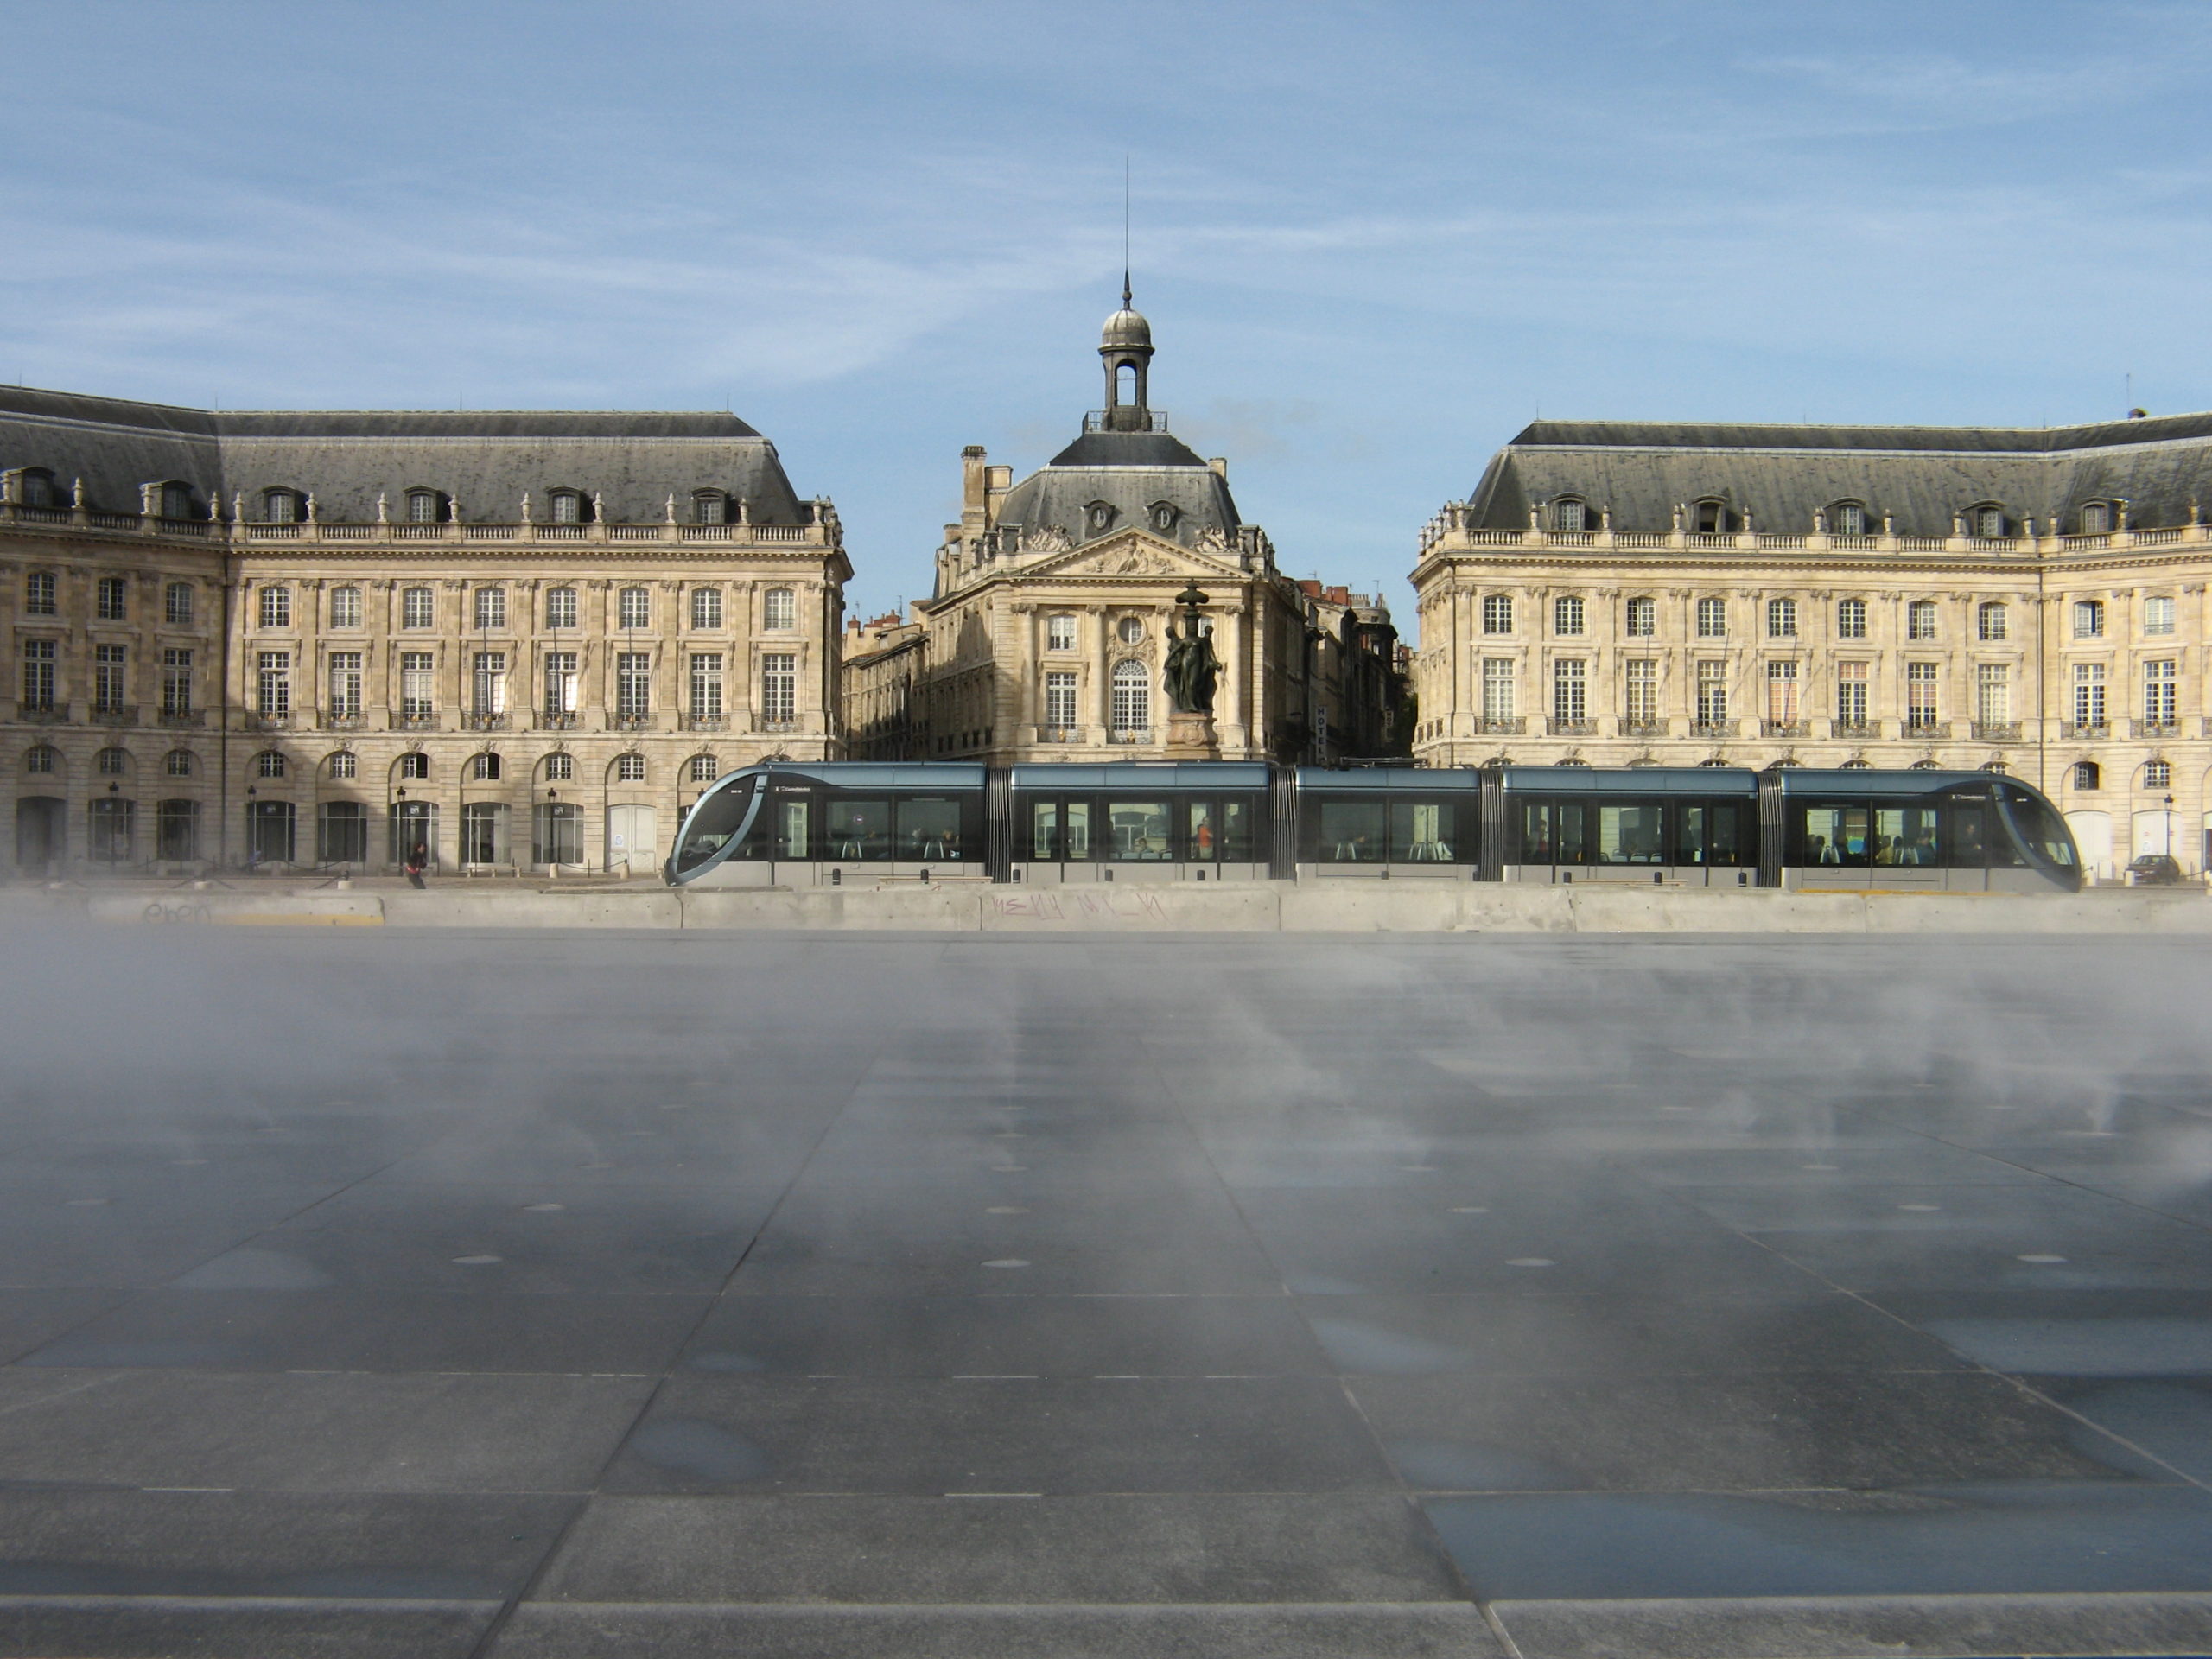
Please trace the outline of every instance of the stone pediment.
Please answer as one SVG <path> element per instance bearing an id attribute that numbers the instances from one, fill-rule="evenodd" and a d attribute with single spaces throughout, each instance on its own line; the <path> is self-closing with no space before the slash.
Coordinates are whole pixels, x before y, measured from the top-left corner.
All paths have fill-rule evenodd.
<path id="1" fill-rule="evenodd" d="M 1046 578 L 1160 578 L 1208 581 L 1242 580 L 1246 575 L 1225 545 L 1219 550 L 1196 551 L 1140 531 L 1129 531 L 1063 553 L 1050 556 L 1026 567 L 1020 574 L 1026 582 Z"/>

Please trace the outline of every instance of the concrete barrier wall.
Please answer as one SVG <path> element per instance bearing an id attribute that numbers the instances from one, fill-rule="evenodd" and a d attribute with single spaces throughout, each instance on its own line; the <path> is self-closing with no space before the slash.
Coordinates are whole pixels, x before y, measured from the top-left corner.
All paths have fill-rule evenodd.
<path id="1" fill-rule="evenodd" d="M 2212 934 L 2212 899 L 2199 892 L 2107 891 L 2071 895 L 1930 895 L 1599 886 L 1546 887 L 1409 881 L 1141 886 L 1046 888 L 963 884 L 887 888 L 713 890 L 455 888 L 365 892 L 14 889 L 1 907 L 8 916 L 74 915 L 118 924 L 366 925 L 459 928 L 597 928 L 1062 933 L 1097 931 L 1222 933 L 1933 934 L 2012 933 Z"/>

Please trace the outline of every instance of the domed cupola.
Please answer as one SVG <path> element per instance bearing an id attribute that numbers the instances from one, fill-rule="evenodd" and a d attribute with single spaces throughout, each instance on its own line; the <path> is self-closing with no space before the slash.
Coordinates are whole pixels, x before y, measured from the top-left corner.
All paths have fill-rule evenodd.
<path id="1" fill-rule="evenodd" d="M 1106 372 L 1104 430 L 1118 432 L 1145 432 L 1153 429 L 1147 397 L 1148 364 L 1154 352 L 1148 321 L 1132 308 L 1132 292 L 1126 271 L 1122 307 L 1104 322 L 1099 350 Z"/>

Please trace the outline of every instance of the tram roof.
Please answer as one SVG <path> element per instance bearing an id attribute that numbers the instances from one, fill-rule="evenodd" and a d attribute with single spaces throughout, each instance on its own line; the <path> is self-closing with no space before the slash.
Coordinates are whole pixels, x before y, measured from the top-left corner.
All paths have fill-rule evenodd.
<path id="1" fill-rule="evenodd" d="M 1116 790 L 1147 786 L 1189 789 L 1210 788 L 1263 791 L 1268 787 L 1269 772 L 1265 762 L 1212 761 L 1193 762 L 1132 761 L 1096 764 L 1042 762 L 1017 765 L 1011 769 L 1013 788 L 1022 789 L 1070 790 L 1089 789 Z"/>

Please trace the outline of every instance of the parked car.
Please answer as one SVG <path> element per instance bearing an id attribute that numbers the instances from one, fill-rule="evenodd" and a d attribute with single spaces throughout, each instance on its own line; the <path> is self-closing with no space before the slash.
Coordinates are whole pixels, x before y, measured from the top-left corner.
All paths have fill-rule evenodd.
<path id="1" fill-rule="evenodd" d="M 2177 859 L 2166 855 L 2146 855 L 2137 856 L 2126 868 L 2133 885 L 2179 885 L 2185 880 Z"/>

